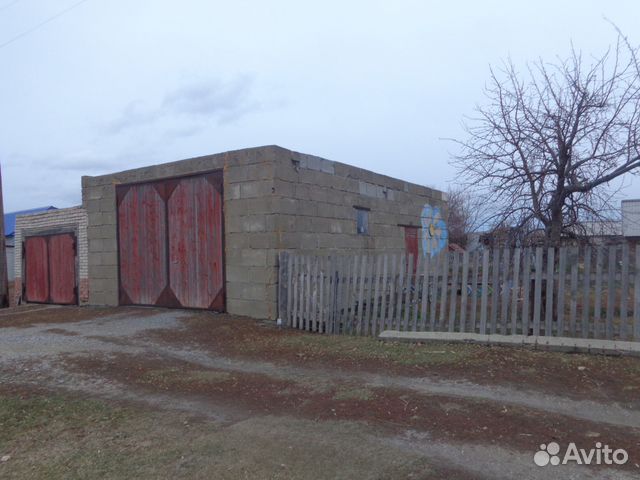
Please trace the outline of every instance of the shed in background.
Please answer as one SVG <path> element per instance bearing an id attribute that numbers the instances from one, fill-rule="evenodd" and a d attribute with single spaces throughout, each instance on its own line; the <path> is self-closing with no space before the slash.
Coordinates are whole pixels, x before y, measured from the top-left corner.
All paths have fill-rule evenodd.
<path id="1" fill-rule="evenodd" d="M 8 280 L 12 283 L 15 279 L 15 253 L 14 248 L 15 240 L 14 236 L 15 234 L 16 218 L 20 215 L 25 215 L 49 211 L 57 209 L 53 206 L 45 206 L 47 207 L 42 207 L 30 209 L 7 213 L 4 216 L 4 227 L 6 251 Z"/>
<path id="2" fill-rule="evenodd" d="M 67 304 L 87 304 L 89 297 L 87 227 L 87 213 L 81 206 L 68 208 L 49 210 L 43 212 L 17 216 L 15 224 L 14 247 L 14 295 L 16 304 L 24 302 Z"/>

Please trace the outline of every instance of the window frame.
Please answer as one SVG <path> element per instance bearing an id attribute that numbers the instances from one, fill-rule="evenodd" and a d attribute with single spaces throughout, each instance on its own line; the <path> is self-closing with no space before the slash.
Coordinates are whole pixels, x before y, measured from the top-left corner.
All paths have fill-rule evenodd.
<path id="1" fill-rule="evenodd" d="M 354 206 L 356 213 L 356 234 L 360 236 L 368 236 L 370 231 L 369 228 L 369 217 L 370 209 L 365 207 L 358 206 Z M 361 224 L 363 224 L 363 228 L 361 228 Z"/>

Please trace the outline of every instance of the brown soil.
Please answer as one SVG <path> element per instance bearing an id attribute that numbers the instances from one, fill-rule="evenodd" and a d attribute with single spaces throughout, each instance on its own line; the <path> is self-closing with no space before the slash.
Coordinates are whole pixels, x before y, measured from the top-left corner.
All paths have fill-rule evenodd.
<path id="1" fill-rule="evenodd" d="M 147 309 L 122 307 L 117 309 L 110 307 L 62 307 L 53 305 L 33 304 L 28 304 L 0 311 L 0 326 L 5 327 L 13 327 L 24 328 L 39 324 L 51 324 L 72 323 L 114 315 L 122 316 L 127 315 L 133 315 L 140 317 L 156 314 L 162 310 L 151 308 Z"/>
<path id="2" fill-rule="evenodd" d="M 241 407 L 252 413 L 296 416 L 317 421 L 332 420 L 351 420 L 383 427 L 390 433 L 398 433 L 410 429 L 429 432 L 430 438 L 456 442 L 486 443 L 488 438 L 493 443 L 507 445 L 526 453 L 535 451 L 540 438 L 564 443 L 586 441 L 596 432 L 610 443 L 627 449 L 631 458 L 640 458 L 639 432 L 621 428 L 572 419 L 550 413 L 486 402 L 432 395 L 422 395 L 406 390 L 383 388 L 368 388 L 355 384 L 336 382 L 325 385 L 314 383 L 312 378 L 305 383 L 275 379 L 268 376 L 203 368 L 199 365 L 157 357 L 118 354 L 114 356 L 68 357 L 63 361 L 66 370 L 95 374 L 153 392 L 166 391 L 203 398 L 215 404 L 227 404 Z"/>
<path id="3" fill-rule="evenodd" d="M 159 330 L 153 333 L 154 338 L 173 344 L 191 346 L 232 357 L 307 367 L 361 371 L 409 376 L 466 380 L 481 384 L 510 385 L 578 398 L 588 397 L 594 400 L 615 401 L 640 407 L 640 362 L 638 358 L 536 351 L 522 348 L 492 347 L 482 345 L 412 344 L 398 344 L 367 339 L 364 343 L 354 338 L 332 337 L 286 329 L 279 329 L 271 323 L 262 323 L 246 318 L 206 313 L 198 313 L 183 321 L 185 328 L 178 330 Z M 437 352 L 443 361 L 423 360 L 423 352 Z M 339 348 L 326 348 L 333 341 L 342 343 Z M 392 354 L 398 350 L 402 353 L 396 357 Z"/>

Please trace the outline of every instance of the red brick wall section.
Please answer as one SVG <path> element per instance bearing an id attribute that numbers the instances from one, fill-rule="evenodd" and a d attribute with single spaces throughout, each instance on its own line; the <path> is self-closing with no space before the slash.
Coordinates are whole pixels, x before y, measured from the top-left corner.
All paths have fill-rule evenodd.
<path id="1" fill-rule="evenodd" d="M 80 279 L 79 286 L 79 302 L 80 304 L 84 304 L 88 303 L 89 297 L 89 279 L 84 278 L 86 279 Z"/>
<path id="2" fill-rule="evenodd" d="M 14 294 L 9 296 L 14 297 L 10 300 L 12 301 L 12 305 L 18 305 L 20 302 L 22 290 L 22 280 L 20 277 L 16 277 L 14 281 L 13 293 Z"/>

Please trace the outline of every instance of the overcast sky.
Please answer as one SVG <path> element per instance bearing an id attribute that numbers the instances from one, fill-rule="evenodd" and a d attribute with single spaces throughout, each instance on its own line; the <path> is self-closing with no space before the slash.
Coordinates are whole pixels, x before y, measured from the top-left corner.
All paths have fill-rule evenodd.
<path id="1" fill-rule="evenodd" d="M 441 138 L 461 136 L 460 120 L 481 102 L 489 67 L 510 56 L 516 63 L 567 54 L 571 41 L 586 54 L 600 54 L 616 37 L 604 16 L 617 23 L 635 45 L 639 43 L 640 1 L 465 1 L 321 1 L 89 0 L 65 14 L 0 49 L 0 148 L 6 211 L 48 205 L 63 207 L 81 203 L 80 177 L 246 147 L 273 144 L 374 170 L 384 174 L 443 189 L 456 178 L 448 162 L 455 147 Z M 75 4 L 77 0 L 0 0 L 0 46 Z M 640 181 L 626 190 L 628 197 L 640 197 Z"/>

